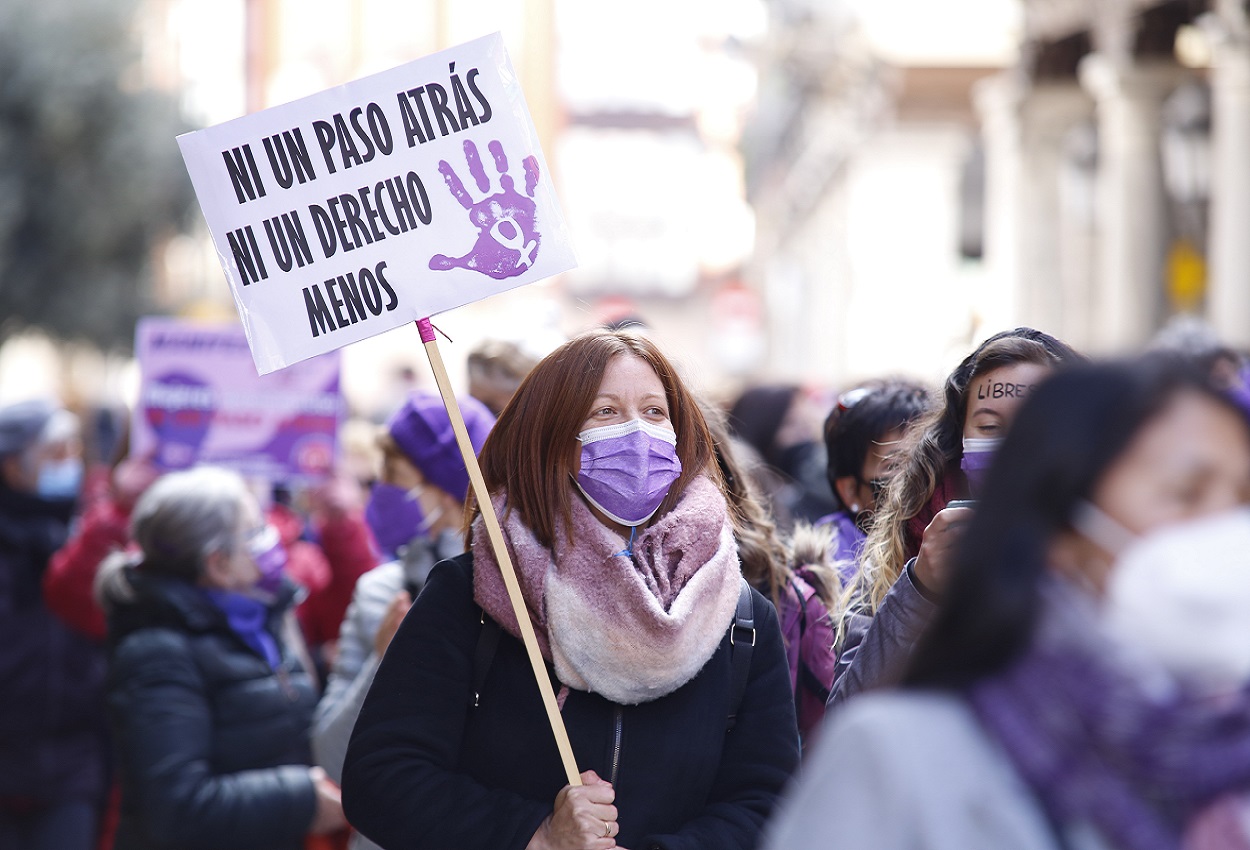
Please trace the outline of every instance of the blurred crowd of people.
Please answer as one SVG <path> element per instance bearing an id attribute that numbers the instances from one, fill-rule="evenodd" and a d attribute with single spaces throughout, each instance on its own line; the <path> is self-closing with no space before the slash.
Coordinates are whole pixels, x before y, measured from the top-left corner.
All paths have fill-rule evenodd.
<path id="1" fill-rule="evenodd" d="M 346 465 L 315 487 L 250 479 L 216 466 L 163 470 L 120 449 L 111 463 L 85 461 L 83 420 L 54 400 L 31 400 L 0 409 L 0 850 L 232 848 L 516 848 L 520 850 L 754 848 L 1250 848 L 1250 563 L 1250 394 L 1245 357 L 1211 339 L 1166 341 L 1134 358 L 1098 362 L 1034 328 L 1009 329 L 983 340 L 937 388 L 904 376 L 875 376 L 838 389 L 756 384 L 729 401 L 700 397 L 642 328 L 586 332 L 538 361 L 513 344 L 492 341 L 473 351 L 454 423 L 439 392 L 412 388 L 369 433 L 373 463 Z M 551 733 L 556 713 L 580 775 L 572 776 Z M 457 431 L 479 459 L 482 490 L 473 489 Z"/>

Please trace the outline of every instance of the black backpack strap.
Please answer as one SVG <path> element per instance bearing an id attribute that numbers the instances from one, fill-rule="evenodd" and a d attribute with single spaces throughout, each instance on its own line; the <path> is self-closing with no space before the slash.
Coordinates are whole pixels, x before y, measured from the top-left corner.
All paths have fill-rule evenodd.
<path id="1" fill-rule="evenodd" d="M 740 592 L 734 622 L 730 630 L 731 677 L 729 710 L 727 721 L 727 731 L 732 731 L 736 723 L 738 710 L 744 696 L 749 676 L 752 652 L 755 644 L 756 635 L 753 606 L 753 595 L 749 584 L 744 577 L 741 581 Z"/>
<path id="2" fill-rule="evenodd" d="M 491 618 L 487 616 L 483 610 L 481 614 L 481 620 L 482 626 L 476 646 L 473 661 L 473 681 L 471 699 L 471 707 L 476 708 L 480 703 L 480 697 L 492 662 L 497 649 L 501 632 L 500 626 Z"/>
<path id="3" fill-rule="evenodd" d="M 827 704 L 830 694 L 830 689 L 823 684 L 808 664 L 800 658 L 799 664 L 798 677 L 799 684 L 813 694 L 823 704 Z"/>

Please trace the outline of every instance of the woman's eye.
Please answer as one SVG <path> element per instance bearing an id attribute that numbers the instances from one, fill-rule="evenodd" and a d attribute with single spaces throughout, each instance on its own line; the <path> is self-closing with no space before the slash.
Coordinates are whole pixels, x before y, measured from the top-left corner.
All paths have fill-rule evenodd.
<path id="1" fill-rule="evenodd" d="M 1168 495 L 1171 502 L 1185 509 L 1193 508 L 1201 503 L 1205 494 L 1204 489 L 1200 484 L 1193 482 L 1185 482 L 1172 487 Z"/>

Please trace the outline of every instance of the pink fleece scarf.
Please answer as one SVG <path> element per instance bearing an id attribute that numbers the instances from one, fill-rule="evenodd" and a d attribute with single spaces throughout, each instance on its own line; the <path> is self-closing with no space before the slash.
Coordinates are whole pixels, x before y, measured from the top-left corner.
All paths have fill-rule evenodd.
<path id="1" fill-rule="evenodd" d="M 694 677 L 715 652 L 733 618 L 740 587 L 740 567 L 726 503 L 718 488 L 702 475 L 691 482 L 676 506 L 635 537 L 632 558 L 617 534 L 597 520 L 579 496 L 572 499 L 572 535 L 557 529 L 554 550 L 542 547 L 515 513 L 505 513 L 503 497 L 493 499 L 529 613 L 544 657 L 553 662 L 558 680 L 571 688 L 597 693 L 616 703 L 631 705 L 647 702 L 672 693 Z M 476 525 L 473 539 L 475 599 L 485 612 L 513 636 L 520 637 L 519 628 L 488 536 Z"/>

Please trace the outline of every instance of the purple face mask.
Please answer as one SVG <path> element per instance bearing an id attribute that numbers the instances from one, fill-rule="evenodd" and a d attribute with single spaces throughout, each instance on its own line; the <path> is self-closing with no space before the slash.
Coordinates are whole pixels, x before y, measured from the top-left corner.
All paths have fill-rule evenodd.
<path id="1" fill-rule="evenodd" d="M 1001 442 L 1001 438 L 963 438 L 963 456 L 960 464 L 968 484 L 970 494 L 975 498 L 979 498 L 987 474 L 998 446 Z"/>
<path id="2" fill-rule="evenodd" d="M 425 525 L 425 517 L 418 500 L 403 488 L 379 482 L 373 486 L 365 514 L 365 518 L 379 547 L 388 559 L 396 558 L 399 549 L 421 533 Z"/>
<path id="3" fill-rule="evenodd" d="M 1250 366 L 1241 370 L 1233 384 L 1226 391 L 1227 395 L 1248 414 L 1250 414 Z"/>
<path id="4" fill-rule="evenodd" d="M 672 430 L 637 420 L 591 429 L 577 436 L 582 444 L 580 469 L 575 481 L 590 503 L 615 522 L 632 528 L 646 522 L 656 511 L 681 473 L 681 464 L 676 452 L 676 435 Z"/>
<path id="5" fill-rule="evenodd" d="M 260 577 L 256 585 L 257 589 L 269 594 L 275 593 L 281 588 L 287 557 L 287 553 L 276 528 L 268 524 L 264 529 L 252 537 L 249 543 L 249 553 L 260 571 Z"/>

